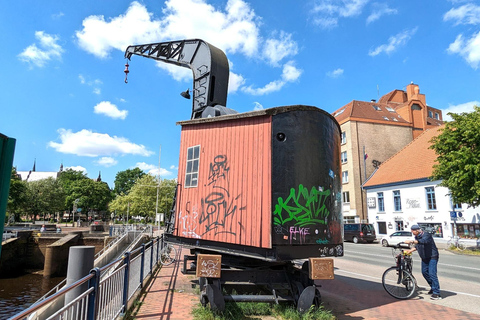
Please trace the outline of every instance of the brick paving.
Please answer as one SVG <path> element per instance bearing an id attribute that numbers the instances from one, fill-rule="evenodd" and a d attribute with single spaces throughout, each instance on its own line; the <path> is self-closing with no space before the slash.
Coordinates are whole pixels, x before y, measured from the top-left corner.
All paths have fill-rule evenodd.
<path id="1" fill-rule="evenodd" d="M 195 292 L 196 276 L 189 274 L 183 274 L 181 270 L 183 266 L 183 262 L 178 259 L 171 265 L 167 266 L 162 266 L 156 273 L 139 299 L 141 304 L 133 319 L 143 319 L 182 320 L 194 319 L 191 312 L 194 306 L 199 305 L 199 297 Z M 177 256 L 182 257 L 189 253 L 185 248 Z"/>

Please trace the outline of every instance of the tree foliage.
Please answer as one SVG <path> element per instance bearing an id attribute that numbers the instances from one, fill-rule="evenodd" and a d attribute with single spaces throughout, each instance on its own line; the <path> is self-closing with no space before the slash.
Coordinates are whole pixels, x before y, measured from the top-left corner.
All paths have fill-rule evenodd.
<path id="1" fill-rule="evenodd" d="M 116 195 L 128 194 L 131 189 L 137 180 L 142 177 L 146 175 L 146 173 L 137 167 L 133 169 L 128 169 L 117 173 L 114 182 L 114 191 Z"/>
<path id="2" fill-rule="evenodd" d="M 16 168 L 13 167 L 12 170 L 10 184 L 9 194 L 7 206 L 7 212 L 9 216 L 14 217 L 14 221 L 19 221 L 21 213 L 23 212 L 23 208 L 27 201 L 27 186 L 26 182 L 23 182 L 17 173 Z"/>
<path id="3" fill-rule="evenodd" d="M 99 181 L 98 182 L 90 179 L 80 179 L 73 182 L 70 186 L 70 193 L 66 197 L 66 203 L 74 205 L 73 204 L 77 198 L 79 200 L 76 207 L 82 208 L 83 212 L 96 211 L 102 211 L 107 209 L 108 204 L 112 199 L 112 193 L 107 184 L 103 182 Z"/>
<path id="4" fill-rule="evenodd" d="M 53 215 L 57 212 L 62 211 L 65 201 L 65 195 L 61 184 L 56 180 L 51 177 L 35 181 L 27 182 L 26 202 L 24 208 L 25 212 L 35 219 L 37 215 L 45 217 L 45 215 L 49 214 Z"/>
<path id="5" fill-rule="evenodd" d="M 86 174 L 81 171 L 77 171 L 72 169 L 67 169 L 61 172 L 57 179 L 61 185 L 64 191 L 66 196 L 64 206 L 64 210 L 72 210 L 73 206 L 73 203 L 76 198 L 72 196 L 74 185 L 77 181 L 86 180 L 90 180 L 86 175 Z"/>
<path id="6" fill-rule="evenodd" d="M 134 183 L 129 193 L 125 194 L 119 195 L 110 203 L 109 207 L 110 211 L 116 211 L 117 216 L 122 216 L 126 217 L 128 211 L 129 216 L 140 216 L 154 221 L 156 209 L 158 213 L 168 213 L 172 205 L 176 184 L 175 180 L 163 180 L 159 183 L 156 177 L 148 174 L 145 174 Z M 157 206 L 157 186 L 158 188 L 158 209 Z"/>
<path id="7" fill-rule="evenodd" d="M 457 114 L 448 113 L 454 120 L 446 123 L 444 128 L 440 135 L 432 139 L 432 144 L 431 148 L 436 151 L 438 164 L 434 164 L 434 171 L 432 176 L 432 180 L 442 180 L 440 185 L 446 187 L 450 190 L 452 198 L 455 203 L 465 203 L 475 207 L 480 204 L 480 107 L 475 106 L 473 112 Z"/>

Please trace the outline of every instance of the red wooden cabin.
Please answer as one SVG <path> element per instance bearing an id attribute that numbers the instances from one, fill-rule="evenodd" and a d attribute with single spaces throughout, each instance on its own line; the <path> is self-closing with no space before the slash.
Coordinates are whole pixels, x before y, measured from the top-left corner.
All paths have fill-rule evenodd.
<path id="1" fill-rule="evenodd" d="M 335 119 L 329 114 L 318 108 L 307 106 L 288 106 L 232 115 L 182 121 L 178 182 L 173 235 L 168 237 L 172 241 L 211 251 L 244 255 L 262 259 L 279 261 L 318 256 L 343 256 L 341 200 L 340 128 Z"/>

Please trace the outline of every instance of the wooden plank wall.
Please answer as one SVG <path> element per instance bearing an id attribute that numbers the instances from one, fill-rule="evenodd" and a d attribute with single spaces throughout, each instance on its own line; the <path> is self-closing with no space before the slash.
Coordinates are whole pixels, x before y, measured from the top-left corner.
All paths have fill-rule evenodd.
<path id="1" fill-rule="evenodd" d="M 178 177 L 180 186 L 177 201 L 176 224 L 176 235 L 182 237 L 195 238 L 271 249 L 271 116 L 262 116 L 235 120 L 183 125 L 182 129 Z M 186 166 L 187 148 L 200 145 L 200 158 L 198 188 L 184 188 Z"/>

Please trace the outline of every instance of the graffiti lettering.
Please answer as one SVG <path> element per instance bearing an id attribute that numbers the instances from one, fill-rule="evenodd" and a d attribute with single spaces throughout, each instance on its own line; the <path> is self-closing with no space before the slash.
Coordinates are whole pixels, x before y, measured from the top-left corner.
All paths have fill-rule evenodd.
<path id="1" fill-rule="evenodd" d="M 229 183 L 228 174 L 230 169 L 228 165 L 226 155 L 217 155 L 210 164 L 209 181 L 208 185 L 213 189 L 206 197 L 201 199 L 201 213 L 199 219 L 199 224 L 205 225 L 205 231 L 202 235 L 214 231 L 216 235 L 222 233 L 226 233 L 236 235 L 233 228 L 235 221 L 240 221 L 239 214 L 246 207 L 239 207 L 237 204 L 241 195 L 232 198 L 229 191 Z"/>
<path id="2" fill-rule="evenodd" d="M 183 235 L 190 237 L 197 238 L 202 238 L 196 232 L 197 227 L 198 213 L 197 209 L 194 205 L 192 212 L 193 210 L 192 214 L 187 208 L 184 213 L 182 210 L 179 214 L 179 221 L 181 221 L 181 231 Z M 188 209 L 189 202 L 187 202 L 186 206 Z"/>
<path id="3" fill-rule="evenodd" d="M 309 191 L 300 184 L 297 192 L 294 188 L 291 188 L 289 196 L 285 200 L 281 197 L 278 198 L 278 202 L 275 206 L 274 214 L 274 225 L 283 225 L 290 222 L 295 226 L 302 227 L 319 224 L 327 224 L 327 218 L 330 214 L 326 203 L 331 193 L 330 190 L 319 191 L 314 187 Z"/>
<path id="4" fill-rule="evenodd" d="M 375 169 L 378 169 L 382 162 L 376 160 L 372 160 L 372 164 Z"/>
<path id="5" fill-rule="evenodd" d="M 292 244 L 292 239 L 295 240 L 297 240 L 297 235 L 298 233 L 299 237 L 300 244 L 302 244 L 306 241 L 305 240 L 306 235 L 310 234 L 309 232 L 309 228 L 303 228 L 293 227 L 294 226 L 290 227 L 290 244 Z"/>
<path id="6" fill-rule="evenodd" d="M 223 179 L 227 180 L 229 168 L 227 164 L 227 159 L 226 155 L 217 155 L 214 159 L 212 164 L 211 162 L 210 167 L 209 176 L 208 178 L 209 182 L 208 185 L 214 184 L 215 185 L 218 179 Z M 228 185 L 228 181 L 226 181 L 227 183 Z"/>
<path id="7" fill-rule="evenodd" d="M 329 242 L 329 240 L 325 239 L 317 239 L 316 242 L 318 244 L 328 244 Z"/>
<path id="8" fill-rule="evenodd" d="M 219 262 L 215 260 L 203 260 L 200 267 L 200 273 L 201 273 L 203 277 L 210 277 L 215 276 L 219 273 L 220 267 Z"/>

